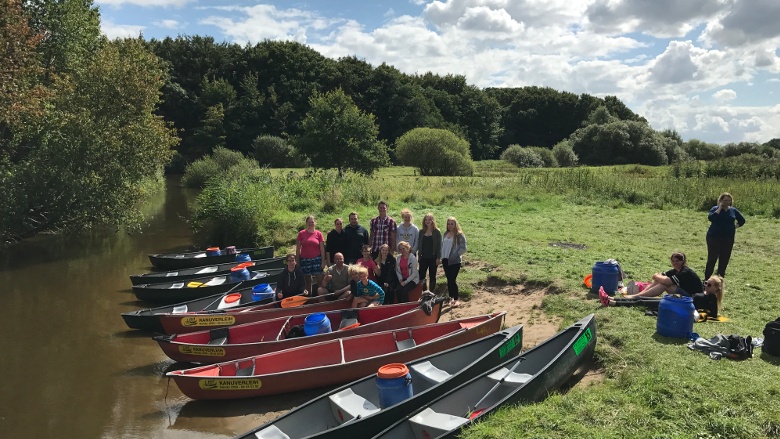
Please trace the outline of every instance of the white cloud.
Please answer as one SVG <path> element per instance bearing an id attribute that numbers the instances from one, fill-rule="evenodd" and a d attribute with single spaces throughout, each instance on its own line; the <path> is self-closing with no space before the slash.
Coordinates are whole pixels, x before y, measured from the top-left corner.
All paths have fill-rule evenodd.
<path id="1" fill-rule="evenodd" d="M 591 26 L 597 31 L 616 34 L 640 32 L 659 37 L 682 37 L 699 24 L 712 17 L 722 8 L 725 0 L 656 0 L 648 1 L 626 0 L 596 0 L 587 7 L 586 15 Z"/>
<path id="2" fill-rule="evenodd" d="M 427 3 L 427 0 L 409 0 L 410 3 L 415 5 L 420 6 Z"/>
<path id="3" fill-rule="evenodd" d="M 165 20 L 161 20 L 153 22 L 153 24 L 159 27 L 165 28 L 168 29 L 178 29 L 181 25 L 177 20 L 167 19 L 163 19 Z"/>
<path id="4" fill-rule="evenodd" d="M 656 59 L 651 69 L 652 76 L 655 81 L 664 84 L 672 83 L 673 84 L 692 80 L 697 73 L 698 67 L 693 61 L 691 52 L 693 47 L 690 41 L 683 42 L 671 41 L 665 52 Z"/>
<path id="5" fill-rule="evenodd" d="M 219 10 L 241 11 L 245 14 L 246 18 L 236 19 L 215 15 L 210 16 L 200 21 L 201 24 L 211 25 L 220 29 L 222 33 L 234 42 L 242 44 L 247 43 L 257 43 L 266 39 L 281 40 L 290 40 L 302 43 L 307 43 L 307 29 L 319 30 L 328 27 L 330 23 L 312 12 L 296 9 L 278 9 L 272 5 L 257 5 L 249 7 L 240 7 L 230 6 L 212 8 Z"/>
<path id="6" fill-rule="evenodd" d="M 723 102 L 730 101 L 736 99 L 737 94 L 734 90 L 728 89 L 723 89 L 718 91 L 713 94 L 713 98 L 719 101 Z"/>
<path id="7" fill-rule="evenodd" d="M 139 36 L 145 28 L 145 26 L 137 25 L 123 25 L 115 24 L 111 22 L 103 20 L 101 23 L 101 31 L 108 39 L 112 40 L 118 38 L 134 38 Z"/>
<path id="8" fill-rule="evenodd" d="M 390 8 L 382 15 L 386 18 L 391 18 L 395 16 L 395 12 L 393 8 Z"/>
<path id="9" fill-rule="evenodd" d="M 458 19 L 457 26 L 464 30 L 478 32 L 503 33 L 512 34 L 522 32 L 524 28 L 523 24 L 516 21 L 504 10 L 494 10 L 483 6 L 472 8 L 466 9 L 463 16 Z"/>
<path id="10" fill-rule="evenodd" d="M 101 5 L 116 7 L 120 7 L 126 5 L 132 5 L 144 7 L 181 7 L 198 0 L 96 0 L 95 3 Z"/>
<path id="11" fill-rule="evenodd" d="M 718 44 L 725 47 L 736 47 L 763 42 L 768 40 L 777 39 L 780 35 L 780 3 L 776 0 L 752 0 L 750 1 L 735 1 L 714 20 L 708 23 L 706 28 L 701 37 L 702 41 L 708 44 Z"/>

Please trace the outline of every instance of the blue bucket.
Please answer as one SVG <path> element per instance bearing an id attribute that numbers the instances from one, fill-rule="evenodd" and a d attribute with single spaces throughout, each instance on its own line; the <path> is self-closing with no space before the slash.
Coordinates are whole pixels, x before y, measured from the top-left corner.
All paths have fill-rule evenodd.
<path id="1" fill-rule="evenodd" d="M 237 253 L 236 256 L 235 260 L 238 262 L 246 262 L 251 261 L 251 257 L 249 254 L 243 253 Z"/>
<path id="2" fill-rule="evenodd" d="M 307 336 L 325 333 L 329 333 L 332 331 L 330 322 L 328 318 L 325 313 L 314 313 L 310 314 L 305 318 L 304 327 L 304 332 Z"/>
<path id="3" fill-rule="evenodd" d="M 602 286 L 608 295 L 612 296 L 618 291 L 619 273 L 619 268 L 617 264 L 604 262 L 596 262 L 592 269 L 592 281 L 591 292 L 597 294 Z"/>
<path id="4" fill-rule="evenodd" d="M 694 310 L 693 299 L 687 296 L 677 297 L 665 295 L 662 299 L 659 305 L 657 320 L 657 333 L 665 337 L 678 338 L 687 338 L 693 329 L 694 315 Z"/>
<path id="5" fill-rule="evenodd" d="M 235 267 L 231 269 L 230 277 L 231 281 L 235 282 L 239 282 L 251 279 L 250 278 L 250 273 L 246 267 Z"/>
<path id="6" fill-rule="evenodd" d="M 273 290 L 269 284 L 257 284 L 252 289 L 252 297 L 253 301 L 260 301 L 268 299 L 273 298 L 274 294 Z"/>
<path id="7" fill-rule="evenodd" d="M 407 367 L 401 363 L 392 363 L 380 367 L 377 374 L 376 381 L 379 397 L 380 407 L 383 409 L 389 407 L 412 397 L 413 395 L 412 379 Z"/>

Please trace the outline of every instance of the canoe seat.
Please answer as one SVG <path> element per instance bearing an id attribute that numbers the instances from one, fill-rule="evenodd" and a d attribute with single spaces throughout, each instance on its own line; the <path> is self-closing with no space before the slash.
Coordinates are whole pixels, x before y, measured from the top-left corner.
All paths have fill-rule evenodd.
<path id="1" fill-rule="evenodd" d="M 340 325 L 339 324 L 339 329 L 343 329 L 349 326 L 353 326 L 353 325 L 357 326 L 359 323 L 357 319 L 355 318 L 349 318 L 347 319 L 342 319 Z"/>
<path id="2" fill-rule="evenodd" d="M 398 340 L 396 331 L 393 334 L 397 349 L 399 351 L 407 350 L 416 346 L 416 343 L 412 335 L 411 328 L 407 331 L 408 333 L 408 338 L 405 340 Z"/>
<path id="3" fill-rule="evenodd" d="M 165 277 L 174 277 L 179 275 L 179 272 L 177 271 L 171 271 L 166 273 Z"/>
<path id="4" fill-rule="evenodd" d="M 211 329 L 209 335 L 210 335 L 210 339 L 208 343 L 210 345 L 223 345 L 227 342 L 229 333 L 229 327 L 223 327 L 221 328 L 217 328 Z"/>
<path id="5" fill-rule="evenodd" d="M 444 413 L 438 413 L 429 408 L 427 408 L 409 419 L 410 425 L 416 439 L 425 439 L 433 437 L 438 437 L 469 422 L 467 418 L 452 415 Z"/>
<path id="6" fill-rule="evenodd" d="M 217 266 L 208 266 L 198 270 L 195 274 L 207 274 L 215 272 L 219 269 L 218 268 Z"/>
<path id="7" fill-rule="evenodd" d="M 452 375 L 447 372 L 442 370 L 433 365 L 429 360 L 424 362 L 415 364 L 411 366 L 414 371 L 427 381 L 432 384 L 437 384 L 443 382 Z"/>
<path id="8" fill-rule="evenodd" d="M 188 306 L 185 304 L 181 304 L 183 305 L 174 306 L 172 310 L 172 313 L 175 314 L 186 313 L 188 309 Z"/>
<path id="9" fill-rule="evenodd" d="M 273 424 L 267 427 L 254 433 L 254 437 L 258 439 L 290 439 L 290 437 Z"/>
<path id="10" fill-rule="evenodd" d="M 248 376 L 252 376 L 254 375 L 255 367 L 255 359 L 252 359 L 252 363 L 248 366 L 243 368 L 238 368 L 238 363 L 236 363 L 236 369 L 235 376 L 239 377 Z"/>
<path id="11" fill-rule="evenodd" d="M 206 282 L 204 286 L 214 286 L 221 285 L 225 283 L 227 279 L 227 276 L 219 276 L 213 278 L 207 282 Z"/>
<path id="12" fill-rule="evenodd" d="M 352 419 L 360 417 L 365 417 L 380 410 L 374 404 L 361 396 L 354 393 L 351 389 L 348 388 L 339 392 L 329 396 L 332 412 L 335 419 L 342 424 Z"/>
<path id="13" fill-rule="evenodd" d="M 170 288 L 171 289 L 180 289 L 184 287 L 184 283 L 182 282 L 178 283 L 173 283 Z"/>
<path id="14" fill-rule="evenodd" d="M 503 379 L 504 380 L 503 384 L 515 387 L 519 387 L 528 382 L 534 376 L 529 374 L 523 373 L 510 372 L 507 368 L 501 368 L 487 376 L 488 378 L 495 382 L 499 382 Z"/>

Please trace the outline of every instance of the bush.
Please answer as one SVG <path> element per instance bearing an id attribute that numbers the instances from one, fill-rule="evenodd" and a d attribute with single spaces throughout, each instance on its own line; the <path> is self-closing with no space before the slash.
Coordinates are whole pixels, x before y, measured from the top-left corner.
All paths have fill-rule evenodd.
<path id="1" fill-rule="evenodd" d="M 544 167 L 544 162 L 541 156 L 533 149 L 520 147 L 519 145 L 510 145 L 501 155 L 501 159 L 509 162 L 520 168 Z"/>
<path id="2" fill-rule="evenodd" d="M 577 154 L 574 152 L 570 141 L 565 140 L 558 143 L 553 147 L 552 152 L 557 162 L 560 167 L 572 167 L 577 166 L 579 160 Z"/>
<path id="3" fill-rule="evenodd" d="M 706 170 L 707 177 L 726 177 L 742 179 L 766 179 L 771 178 L 780 179 L 780 159 L 774 158 L 767 159 L 764 155 L 743 154 L 738 156 L 728 157 L 713 161 L 707 163 Z"/>
<path id="4" fill-rule="evenodd" d="M 252 143 L 252 147 L 254 152 L 254 156 L 261 165 L 266 165 L 272 167 L 296 167 L 295 150 L 286 140 L 280 137 L 268 135 L 263 135 L 255 138 Z"/>
<path id="5" fill-rule="evenodd" d="M 555 168 L 559 167 L 558 162 L 553 153 L 551 149 L 543 147 L 529 147 L 529 149 L 537 153 L 544 163 L 544 167 L 549 168 Z"/>
<path id="6" fill-rule="evenodd" d="M 709 143 L 707 143 L 697 139 L 692 139 L 683 144 L 683 149 L 689 156 L 695 160 L 712 160 L 722 158 L 725 150 L 720 145 Z"/>
<path id="7" fill-rule="evenodd" d="M 186 167 L 182 179 L 182 183 L 185 187 L 196 188 L 203 188 L 211 178 L 219 176 L 224 177 L 228 175 L 247 174 L 259 169 L 257 162 L 244 156 L 242 153 L 219 147 L 214 150 L 212 154 L 195 161 Z"/>
<path id="8" fill-rule="evenodd" d="M 473 174 L 473 163 L 471 159 L 469 145 L 467 141 L 459 137 L 450 131 L 442 129 L 424 128 L 416 128 L 399 137 L 396 142 L 396 157 L 405 165 L 417 167 L 421 175 L 432 176 L 464 176 Z"/>

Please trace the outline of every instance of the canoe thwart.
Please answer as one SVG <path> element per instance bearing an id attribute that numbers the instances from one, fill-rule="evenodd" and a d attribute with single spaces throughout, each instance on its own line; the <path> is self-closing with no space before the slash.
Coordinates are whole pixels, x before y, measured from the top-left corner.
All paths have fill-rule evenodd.
<path id="1" fill-rule="evenodd" d="M 369 401 L 361 396 L 354 393 L 351 389 L 347 389 L 329 396 L 332 410 L 334 416 L 340 423 L 344 423 L 352 419 L 360 417 L 365 417 L 380 410 L 379 408 Z"/>
<path id="2" fill-rule="evenodd" d="M 437 384 L 442 382 L 449 378 L 451 374 L 434 366 L 430 361 L 425 361 L 423 362 L 411 365 L 411 368 L 424 379 L 430 383 Z"/>

